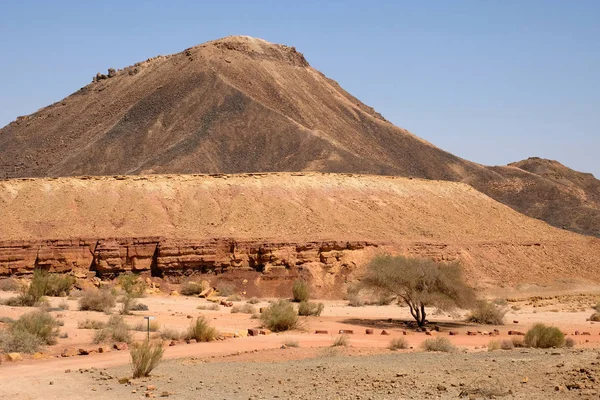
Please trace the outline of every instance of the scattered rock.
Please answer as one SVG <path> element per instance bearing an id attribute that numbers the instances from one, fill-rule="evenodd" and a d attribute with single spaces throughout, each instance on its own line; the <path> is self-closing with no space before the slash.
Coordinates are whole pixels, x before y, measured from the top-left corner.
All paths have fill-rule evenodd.
<path id="1" fill-rule="evenodd" d="M 328 334 L 328 331 L 326 330 L 315 330 L 315 334 Z"/>
<path id="2" fill-rule="evenodd" d="M 16 352 L 12 352 L 14 353 L 7 353 L 6 356 L 7 361 L 13 362 L 22 361 L 23 361 L 23 358 L 21 354 Z"/>
<path id="3" fill-rule="evenodd" d="M 250 328 L 246 331 L 248 331 L 248 335 L 251 336 L 257 336 L 259 335 L 259 331 L 258 329 Z"/>
<path id="4" fill-rule="evenodd" d="M 382 330 L 381 335 L 385 335 L 388 336 L 391 334 L 386 331 L 387 330 Z"/>
<path id="5" fill-rule="evenodd" d="M 374 330 L 372 328 L 369 328 L 365 329 L 365 334 L 369 335 L 373 335 L 374 334 Z"/>
<path id="6" fill-rule="evenodd" d="M 347 330 L 341 329 L 340 331 L 339 329 L 339 334 L 352 334 L 355 332 L 352 330 Z"/>
<path id="7" fill-rule="evenodd" d="M 77 349 L 73 347 L 68 347 L 70 348 L 66 348 L 61 352 L 61 356 L 64 357 L 71 357 L 76 356 L 79 354 L 78 349 Z"/>

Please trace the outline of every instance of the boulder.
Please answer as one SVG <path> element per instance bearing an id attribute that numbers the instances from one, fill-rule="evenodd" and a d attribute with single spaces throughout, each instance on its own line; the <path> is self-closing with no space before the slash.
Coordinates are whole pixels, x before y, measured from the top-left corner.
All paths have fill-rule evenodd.
<path id="1" fill-rule="evenodd" d="M 6 354 L 6 360 L 12 362 L 23 361 L 23 358 L 21 354 L 20 353 L 12 352 L 14 353 L 10 353 Z"/>
<path id="2" fill-rule="evenodd" d="M 76 356 L 79 354 L 78 349 L 77 349 L 73 347 L 67 347 L 69 348 L 65 348 L 61 353 L 61 356 L 64 357 L 71 357 Z"/>
<path id="3" fill-rule="evenodd" d="M 259 331 L 258 329 L 250 328 L 247 331 L 249 336 L 257 336 L 259 335 Z"/>
<path id="4" fill-rule="evenodd" d="M 114 349 L 121 351 L 128 350 L 128 344 L 124 342 L 118 342 L 120 343 L 115 343 L 113 346 Z"/>
<path id="5" fill-rule="evenodd" d="M 365 329 L 365 334 L 369 335 L 373 335 L 374 334 L 374 330 L 372 328 L 369 328 Z"/>

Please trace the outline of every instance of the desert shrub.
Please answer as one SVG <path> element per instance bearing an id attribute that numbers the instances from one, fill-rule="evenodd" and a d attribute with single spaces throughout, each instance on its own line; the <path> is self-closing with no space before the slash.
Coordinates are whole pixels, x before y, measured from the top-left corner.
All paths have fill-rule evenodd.
<path id="1" fill-rule="evenodd" d="M 255 297 L 250 298 L 247 302 L 247 303 L 252 304 L 256 304 L 260 303 L 261 300 Z"/>
<path id="2" fill-rule="evenodd" d="M 196 296 L 203 292 L 206 288 L 199 282 L 190 281 L 183 283 L 180 287 L 180 293 L 185 296 Z"/>
<path id="3" fill-rule="evenodd" d="M 347 296 L 349 302 L 348 305 L 352 307 L 361 307 L 365 306 L 365 302 L 356 294 L 352 294 Z"/>
<path id="4" fill-rule="evenodd" d="M 119 309 L 119 313 L 123 315 L 131 315 L 131 310 L 132 308 L 137 306 L 137 302 L 135 298 L 127 294 L 119 298 L 118 302 L 121 303 L 121 308 Z"/>
<path id="5" fill-rule="evenodd" d="M 151 320 L 149 324 L 149 326 L 147 321 L 140 322 L 131 328 L 136 331 L 147 332 L 149 327 L 150 332 L 155 332 L 159 331 L 160 327 L 160 325 L 157 321 L 153 320 Z"/>
<path id="6" fill-rule="evenodd" d="M 68 333 L 66 332 L 62 332 L 64 333 L 60 333 L 59 336 L 60 339 L 65 339 L 69 337 Z"/>
<path id="7" fill-rule="evenodd" d="M 396 299 L 392 296 L 390 296 L 384 293 L 380 293 L 375 303 L 377 305 L 382 306 L 389 305 Z"/>
<path id="8" fill-rule="evenodd" d="M 467 317 L 467 321 L 479 324 L 490 325 L 504 325 L 504 317 L 507 311 L 507 310 L 499 307 L 493 303 L 488 301 L 479 301 L 476 305 L 471 311 L 469 316 Z"/>
<path id="9" fill-rule="evenodd" d="M 501 349 L 504 350 L 512 350 L 515 346 L 512 340 L 502 340 L 500 344 Z"/>
<path id="10" fill-rule="evenodd" d="M 600 312 L 595 312 L 590 316 L 589 320 L 592 321 L 596 322 L 600 322 Z"/>
<path id="11" fill-rule="evenodd" d="M 344 335 L 337 336 L 332 345 L 332 347 L 342 347 L 340 346 L 346 347 L 348 344 L 349 340 L 348 335 L 342 334 Z"/>
<path id="12" fill-rule="evenodd" d="M 315 302 L 304 301 L 299 304 L 298 311 L 298 315 L 303 316 L 320 316 L 324 309 L 324 303 L 313 303 Z"/>
<path id="13" fill-rule="evenodd" d="M 422 348 L 426 351 L 447 352 L 453 352 L 457 350 L 455 346 L 446 338 L 441 337 L 437 337 L 437 338 L 425 340 L 422 344 Z"/>
<path id="14" fill-rule="evenodd" d="M 56 343 L 56 339 L 58 335 L 58 328 L 59 324 L 57 320 L 48 313 L 43 311 L 34 311 L 23 315 L 10 326 L 10 331 L 13 333 L 20 331 L 27 332 L 36 336 L 39 338 L 42 344 L 51 345 Z"/>
<path id="15" fill-rule="evenodd" d="M 511 339 L 511 342 L 514 348 L 519 348 L 525 347 L 525 344 L 522 338 L 518 337 L 515 337 Z"/>
<path id="16" fill-rule="evenodd" d="M 107 342 L 111 341 L 116 342 L 125 342 L 129 343 L 132 339 L 131 334 L 129 331 L 129 326 L 125 322 L 122 316 L 112 315 L 107 323 L 105 327 L 97 331 L 94 336 L 93 342 L 96 343 Z"/>
<path id="17" fill-rule="evenodd" d="M 136 274 L 129 273 L 127 274 L 123 274 L 118 276 L 118 282 L 121 287 L 126 294 L 130 297 L 135 298 L 139 298 L 144 296 L 146 288 L 145 282 Z"/>
<path id="18" fill-rule="evenodd" d="M 44 296 L 66 296 L 72 288 L 75 281 L 74 277 L 67 275 L 55 274 L 51 274 L 44 270 L 36 269 L 29 286 L 24 286 L 20 287 L 20 293 L 17 297 L 13 297 L 4 301 L 3 303 L 10 306 L 26 306 L 30 307 L 39 305 Z"/>
<path id="19" fill-rule="evenodd" d="M 492 340 L 490 341 L 489 342 L 487 346 L 488 350 L 489 351 L 496 351 L 501 349 L 501 342 L 498 340 Z"/>
<path id="20" fill-rule="evenodd" d="M 4 316 L 0 316 L 0 323 L 12 324 L 12 323 L 16 321 L 13 318 Z"/>
<path id="21" fill-rule="evenodd" d="M 292 291 L 293 297 L 293 301 L 296 302 L 305 302 L 309 300 L 309 291 L 308 286 L 306 282 L 300 280 L 296 280 L 293 284 Z"/>
<path id="22" fill-rule="evenodd" d="M 216 311 L 220 310 L 220 308 L 219 304 L 213 303 L 206 305 L 201 305 L 197 306 L 197 309 L 207 311 Z"/>
<path id="23" fill-rule="evenodd" d="M 220 296 L 222 296 L 227 297 L 232 295 L 235 293 L 236 287 L 233 283 L 229 282 L 219 282 L 216 286 L 217 291 L 218 291 Z"/>
<path id="24" fill-rule="evenodd" d="M 256 308 L 250 304 L 246 304 L 242 305 L 237 305 L 232 307 L 231 312 L 232 313 L 234 313 L 253 314 L 257 312 Z"/>
<path id="25" fill-rule="evenodd" d="M 163 328 L 160 332 L 160 338 L 164 340 L 180 340 L 182 336 L 180 332 L 173 329 L 167 328 Z"/>
<path id="26" fill-rule="evenodd" d="M 403 338 L 394 338 L 396 339 L 392 339 L 388 347 L 390 350 L 394 350 L 407 349 L 409 348 L 408 342 Z"/>
<path id="27" fill-rule="evenodd" d="M 565 339 L 565 347 L 569 348 L 573 348 L 575 345 L 575 340 L 572 338 L 569 337 Z"/>
<path id="28" fill-rule="evenodd" d="M 12 278 L 0 279 L 0 291 L 11 291 L 15 292 L 20 290 L 21 289 L 21 285 L 17 279 L 10 277 Z"/>
<path id="29" fill-rule="evenodd" d="M 133 306 L 130 307 L 130 311 L 148 311 L 149 309 L 147 305 L 143 303 L 136 302 Z"/>
<path id="30" fill-rule="evenodd" d="M 6 353 L 16 352 L 21 353 L 26 353 L 30 354 L 38 351 L 42 345 L 42 340 L 36 335 L 26 331 L 19 330 L 15 331 L 5 330 L 0 332 L 0 350 Z"/>
<path id="31" fill-rule="evenodd" d="M 198 342 L 208 342 L 212 341 L 216 339 L 218 334 L 215 328 L 210 326 L 209 322 L 205 317 L 201 316 L 196 319 L 196 321 L 192 322 L 185 336 L 186 339 L 194 339 Z"/>
<path id="32" fill-rule="evenodd" d="M 361 282 L 361 287 L 399 299 L 406 303 L 409 307 L 411 314 L 419 326 L 423 326 L 427 323 L 425 307 L 437 307 L 445 312 L 457 307 L 468 308 L 473 304 L 474 297 L 474 290 L 465 284 L 460 266 L 456 263 L 446 264 L 441 264 L 429 259 L 412 258 L 399 256 L 380 255 L 371 260 L 367 267 L 367 271 Z"/>
<path id="33" fill-rule="evenodd" d="M 227 299 L 225 300 L 234 302 L 242 301 L 242 300 L 241 296 L 237 295 L 238 294 L 234 294 L 227 297 Z"/>
<path id="34" fill-rule="evenodd" d="M 70 310 L 69 309 L 69 305 L 67 301 L 65 300 L 63 300 L 58 303 L 57 308 L 62 311 Z"/>
<path id="35" fill-rule="evenodd" d="M 524 339 L 525 345 L 529 347 L 540 348 L 563 347 L 565 343 L 565 338 L 563 333 L 557 327 L 550 327 L 540 323 L 534 325 L 531 329 L 526 332 Z"/>
<path id="36" fill-rule="evenodd" d="M 107 323 L 101 322 L 103 321 L 88 319 L 84 319 L 86 320 L 80 320 L 77 325 L 79 330 L 80 329 L 101 329 L 105 327 Z"/>
<path id="37" fill-rule="evenodd" d="M 106 289 L 103 290 L 95 289 L 85 291 L 79 299 L 79 304 L 80 310 L 85 311 L 92 311 L 107 312 L 115 306 L 116 302 L 115 295 L 111 291 Z"/>
<path id="38" fill-rule="evenodd" d="M 264 310 L 264 311 L 260 316 L 261 321 L 264 326 L 274 332 L 279 332 L 293 329 L 297 327 L 298 323 L 298 316 L 293 306 L 290 302 L 284 300 L 280 300 L 277 302 L 272 304 Z"/>
<path id="39" fill-rule="evenodd" d="M 291 348 L 299 348 L 300 346 L 299 342 L 296 340 L 291 339 L 287 339 L 283 342 L 283 346 Z"/>
<path id="40" fill-rule="evenodd" d="M 508 306 L 508 302 L 506 299 L 502 298 L 497 298 L 493 300 L 493 303 L 498 306 L 503 307 L 504 307 Z"/>
<path id="41" fill-rule="evenodd" d="M 131 346 L 130 353 L 133 374 L 133 378 L 147 377 L 150 373 L 161 361 L 164 351 L 162 343 L 152 343 L 149 341 L 145 341 L 141 343 L 135 343 Z"/>

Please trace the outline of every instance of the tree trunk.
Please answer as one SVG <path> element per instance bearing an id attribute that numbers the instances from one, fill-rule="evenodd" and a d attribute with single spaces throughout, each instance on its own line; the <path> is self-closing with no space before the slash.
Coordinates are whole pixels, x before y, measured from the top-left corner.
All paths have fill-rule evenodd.
<path id="1" fill-rule="evenodd" d="M 419 322 L 419 326 L 423 327 L 426 323 L 426 316 L 425 307 L 423 303 L 421 303 L 420 306 L 421 321 Z"/>

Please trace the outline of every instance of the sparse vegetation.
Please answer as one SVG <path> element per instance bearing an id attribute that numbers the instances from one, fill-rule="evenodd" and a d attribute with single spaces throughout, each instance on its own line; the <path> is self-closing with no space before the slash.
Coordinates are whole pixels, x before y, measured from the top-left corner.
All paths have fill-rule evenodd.
<path id="1" fill-rule="evenodd" d="M 279 300 L 279 301 L 270 305 L 260 316 L 263 325 L 267 328 L 274 332 L 279 332 L 294 329 L 298 326 L 298 316 L 293 306 L 290 302 L 283 300 Z"/>
<path id="2" fill-rule="evenodd" d="M 292 293 L 293 291 L 293 301 L 296 302 L 307 302 L 309 299 L 309 291 L 308 286 L 306 282 L 300 280 L 296 280 L 293 284 Z"/>
<path id="3" fill-rule="evenodd" d="M 21 286 L 20 282 L 16 279 L 11 277 L 4 279 L 0 279 L 0 291 L 11 291 L 15 292 L 20 291 L 21 287 Z"/>
<path id="4" fill-rule="evenodd" d="M 14 331 L 4 330 L 0 332 L 0 349 L 6 353 L 15 352 L 31 354 L 37 352 L 42 344 L 41 340 L 35 335 L 25 331 Z"/>
<path id="5" fill-rule="evenodd" d="M 231 313 L 253 314 L 257 312 L 256 308 L 250 304 L 245 304 L 243 305 L 237 305 L 232 307 L 231 309 Z"/>
<path id="6" fill-rule="evenodd" d="M 212 341 L 216 339 L 218 334 L 215 328 L 210 326 L 209 322 L 205 317 L 201 316 L 196 319 L 196 321 L 192 322 L 186 334 L 185 339 L 194 339 L 198 342 L 208 342 Z"/>
<path id="7" fill-rule="evenodd" d="M 367 272 L 361 283 L 364 288 L 368 288 L 380 293 L 386 294 L 406 303 L 409 307 L 411 314 L 420 327 L 426 324 L 426 312 L 425 307 L 434 306 L 445 311 L 458 307 L 465 308 L 470 308 L 474 301 L 474 291 L 464 282 L 460 266 L 455 263 L 444 265 L 437 263 L 432 260 L 396 256 L 382 255 L 374 258 L 367 266 Z"/>
<path id="8" fill-rule="evenodd" d="M 136 302 L 133 306 L 130 307 L 130 311 L 148 311 L 149 309 L 147 305 L 143 303 Z"/>
<path id="9" fill-rule="evenodd" d="M 68 302 L 65 300 L 63 300 L 58 303 L 57 308 L 62 311 L 70 310 L 68 309 L 70 308 Z"/>
<path id="10" fill-rule="evenodd" d="M 133 378 L 147 377 L 150 373 L 161 361 L 164 351 L 162 344 L 158 342 L 152 343 L 149 341 L 145 341 L 141 343 L 134 343 L 131 348 L 130 352 L 133 374 Z"/>
<path id="11" fill-rule="evenodd" d="M 299 348 L 300 346 L 299 342 L 296 340 L 290 339 L 286 339 L 283 343 L 283 344 L 285 347 L 294 348 Z"/>
<path id="12" fill-rule="evenodd" d="M 600 322 L 600 312 L 595 312 L 593 313 L 592 313 L 589 319 L 590 321 L 599 322 Z"/>
<path id="13" fill-rule="evenodd" d="M 224 281 L 220 282 L 216 285 L 216 288 L 220 296 L 222 296 L 227 297 L 232 295 L 235 293 L 236 287 L 233 283 L 229 282 L 222 282 Z"/>
<path id="14" fill-rule="evenodd" d="M 344 347 L 348 346 L 348 344 L 349 340 L 348 335 L 343 334 L 335 338 L 334 343 L 333 341 L 332 347 Z"/>
<path id="15" fill-rule="evenodd" d="M 565 340 L 565 347 L 569 348 L 573 348 L 575 345 L 575 340 L 573 338 L 569 337 L 568 336 Z"/>
<path id="16" fill-rule="evenodd" d="M 396 338 L 391 340 L 389 346 L 387 347 L 391 350 L 397 350 L 408 349 L 409 347 L 408 342 L 403 338 Z"/>
<path id="17" fill-rule="evenodd" d="M 84 292 L 79 299 L 79 304 L 80 310 L 85 311 L 92 311 L 107 312 L 111 310 L 116 304 L 116 300 L 115 296 L 113 292 L 107 289 L 100 290 L 98 289 L 84 291 Z"/>
<path id="18" fill-rule="evenodd" d="M 499 350 L 502 348 L 501 343 L 499 340 L 491 340 L 490 342 L 489 340 L 487 347 L 490 352 Z"/>
<path id="19" fill-rule="evenodd" d="M 196 296 L 203 292 L 203 291 L 207 289 L 201 282 L 188 281 L 188 282 L 183 283 L 180 288 L 180 293 L 185 296 Z"/>
<path id="20" fill-rule="evenodd" d="M 144 296 L 146 288 L 146 283 L 136 274 L 128 273 L 119 275 L 118 280 L 119 284 L 123 290 L 129 297 L 134 298 L 139 298 Z"/>
<path id="21" fill-rule="evenodd" d="M 36 269 L 29 285 L 20 287 L 20 295 L 8 299 L 3 303 L 10 306 L 26 306 L 31 307 L 39 305 L 44 296 L 67 296 L 74 285 L 75 279 L 71 275 L 52 274 L 40 269 Z"/>
<path id="22" fill-rule="evenodd" d="M 0 332 L 0 349 L 6 352 L 14 352 L 33 353 L 39 350 L 39 347 L 43 345 L 50 345 L 55 344 L 59 333 L 58 329 L 59 324 L 55 318 L 45 311 L 34 311 L 23 315 L 11 324 L 7 329 Z"/>
<path id="23" fill-rule="evenodd" d="M 160 332 L 160 338 L 164 340 L 180 340 L 183 335 L 182 334 L 182 333 L 173 329 L 167 328 L 163 328 Z"/>
<path id="24" fill-rule="evenodd" d="M 441 337 L 431 339 L 427 339 L 422 343 L 422 347 L 425 351 L 448 352 L 455 352 L 457 349 L 450 341 L 449 339 Z"/>
<path id="25" fill-rule="evenodd" d="M 257 304 L 261 302 L 261 300 L 255 297 L 250 298 L 247 302 L 247 303 L 252 304 Z"/>
<path id="26" fill-rule="evenodd" d="M 197 309 L 207 311 L 218 311 L 220 310 L 220 306 L 219 305 L 215 303 L 211 303 L 211 304 L 197 306 Z"/>
<path id="27" fill-rule="evenodd" d="M 132 339 L 131 334 L 129 331 L 129 326 L 125 322 L 122 316 L 116 315 L 112 315 L 107 323 L 104 328 L 97 331 L 94 336 L 93 342 L 96 343 L 107 342 L 111 341 L 116 342 L 125 342 L 129 343 Z"/>
<path id="28" fill-rule="evenodd" d="M 232 294 L 234 295 L 230 295 L 226 300 L 228 301 L 237 302 L 242 301 L 242 297 L 236 294 Z"/>
<path id="29" fill-rule="evenodd" d="M 80 329 L 101 329 L 105 327 L 107 323 L 101 322 L 103 321 L 88 319 L 84 319 L 86 320 L 80 320 L 77 325 L 79 330 Z"/>
<path id="30" fill-rule="evenodd" d="M 550 327 L 540 323 L 538 323 L 528 330 L 524 338 L 524 342 L 527 347 L 542 348 L 563 347 L 565 344 L 565 338 L 563 333 L 557 327 Z"/>
<path id="31" fill-rule="evenodd" d="M 479 324 L 490 325 L 504 325 L 504 317 L 507 311 L 505 308 L 501 308 L 494 303 L 484 300 L 477 302 L 475 307 L 471 310 L 470 314 L 467 318 L 467 321 Z"/>
<path id="32" fill-rule="evenodd" d="M 512 350 L 515 346 L 512 340 L 502 340 L 500 344 L 501 349 L 504 350 Z"/>
<path id="33" fill-rule="evenodd" d="M 358 294 L 351 294 L 353 295 L 348 295 L 348 301 L 349 301 L 348 305 L 352 307 L 361 307 L 365 306 L 365 302 L 360 298 Z"/>
<path id="34" fill-rule="evenodd" d="M 303 316 L 320 316 L 324 309 L 324 303 L 316 303 L 308 301 L 304 301 L 299 304 L 298 311 L 298 315 Z"/>
<path id="35" fill-rule="evenodd" d="M 159 331 L 160 327 L 160 323 L 154 320 L 153 320 L 149 322 L 149 325 L 147 321 L 140 322 L 133 327 L 132 329 L 136 331 L 147 332 L 149 327 L 150 332 L 155 332 Z"/>

